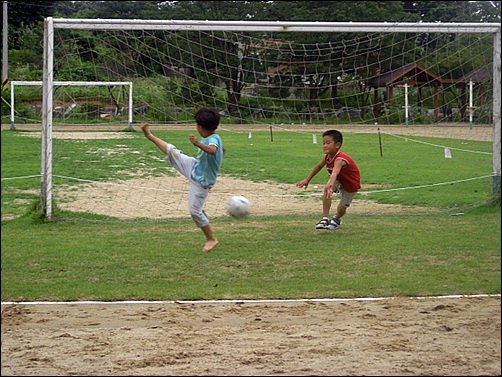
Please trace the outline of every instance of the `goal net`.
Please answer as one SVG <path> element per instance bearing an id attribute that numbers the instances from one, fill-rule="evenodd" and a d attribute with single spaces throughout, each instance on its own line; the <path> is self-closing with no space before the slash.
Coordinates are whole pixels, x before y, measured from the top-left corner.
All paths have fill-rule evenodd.
<path id="1" fill-rule="evenodd" d="M 244 195 L 252 201 L 254 215 L 299 214 L 321 214 L 321 194 L 329 175 L 321 171 L 304 191 L 294 185 L 304 178 L 322 158 L 322 132 L 336 128 L 344 134 L 342 151 L 350 155 L 360 167 L 363 186 L 348 213 L 416 213 L 447 210 L 453 212 L 487 201 L 500 189 L 500 24 L 319 23 L 281 22 L 85 20 L 48 18 L 45 22 L 42 151 L 42 204 L 48 218 L 55 216 L 100 219 L 161 219 L 189 217 L 186 201 L 189 184 L 164 161 L 161 153 L 138 132 L 125 132 L 117 125 L 76 133 L 68 127 L 52 128 L 57 81 L 131 82 L 134 86 L 132 130 L 137 131 L 140 123 L 149 122 L 153 133 L 194 157 L 198 153 L 188 141 L 188 135 L 195 133 L 194 113 L 200 106 L 217 107 L 222 117 L 219 132 L 227 149 L 220 176 L 205 205 L 209 217 L 225 216 L 225 203 L 231 195 Z"/>

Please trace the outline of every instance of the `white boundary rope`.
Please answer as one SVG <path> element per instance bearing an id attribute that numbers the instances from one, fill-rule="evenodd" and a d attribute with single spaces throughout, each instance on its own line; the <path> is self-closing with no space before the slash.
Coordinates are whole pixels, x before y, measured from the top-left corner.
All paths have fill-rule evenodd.
<path id="1" fill-rule="evenodd" d="M 17 177 L 5 178 L 0 179 L 3 181 L 6 180 L 25 179 L 30 178 L 41 177 L 41 175 L 39 174 L 36 175 L 26 176 Z"/>
<path id="2" fill-rule="evenodd" d="M 91 180 L 57 175 L 52 175 L 55 177 L 83 182 L 104 185 L 121 187 L 131 189 L 139 189 L 157 191 L 181 193 L 188 193 L 188 190 L 178 190 L 164 189 L 127 185 L 107 182 L 103 182 Z M 448 185 L 465 182 L 467 181 L 488 178 L 494 176 L 493 175 L 488 175 L 460 180 L 424 185 L 401 188 L 376 190 L 370 191 L 359 191 L 360 194 L 376 194 L 384 192 L 409 190 L 410 189 L 417 189 L 444 185 Z M 299 197 L 322 196 L 322 193 L 305 194 L 247 194 L 247 196 L 254 197 Z M 34 176 L 3 178 L 0 180 L 8 180 L 29 178 L 40 177 L 40 175 L 34 175 Z M 236 194 L 230 193 L 223 193 L 213 192 L 212 195 L 231 196 Z"/>
<path id="3" fill-rule="evenodd" d="M 443 148 L 449 148 L 450 150 L 454 150 L 473 153 L 484 154 L 489 155 L 493 155 L 493 153 L 491 152 L 487 152 L 471 150 L 464 149 L 452 147 L 449 147 L 418 140 L 416 140 L 406 136 L 398 135 L 382 131 L 382 134 L 384 134 L 398 138 L 404 139 L 407 141 L 411 141 L 417 143 L 436 147 Z"/>
<path id="4" fill-rule="evenodd" d="M 454 181 L 431 184 L 425 185 L 391 189 L 387 189 L 368 191 L 359 191 L 360 194 L 373 194 L 392 191 L 401 191 L 411 189 L 417 189 L 430 187 L 444 185 L 449 185 L 457 183 L 460 183 L 472 180 L 481 179 L 492 177 L 492 174 L 483 176 Z M 107 182 L 102 182 L 56 175 L 52 175 L 55 177 L 91 183 L 121 187 L 133 189 L 140 189 L 158 191 L 182 193 L 188 193 L 188 190 L 177 190 L 153 188 L 111 183 Z M 302 193 L 300 194 L 246 194 L 246 196 L 255 197 L 299 197 L 318 196 L 322 196 L 322 193 L 306 194 Z M 216 195 L 231 196 L 236 194 L 230 193 L 224 193 L 212 192 L 211 195 Z"/>
<path id="5" fill-rule="evenodd" d="M 390 299 L 395 299 L 398 297 L 361 297 L 359 298 L 330 298 L 308 299 L 267 299 L 259 300 L 203 300 L 189 301 L 181 300 L 159 301 L 63 301 L 59 302 L 55 301 L 26 301 L 22 302 L 8 301 L 0 303 L 2 306 L 7 305 L 112 305 L 135 304 L 236 304 L 277 303 L 326 302 L 342 302 L 365 301 L 380 301 Z M 477 294 L 473 295 L 456 295 L 434 296 L 427 296 L 409 297 L 410 300 L 416 299 L 420 300 L 431 299 L 448 299 L 501 297 L 501 294 Z"/>

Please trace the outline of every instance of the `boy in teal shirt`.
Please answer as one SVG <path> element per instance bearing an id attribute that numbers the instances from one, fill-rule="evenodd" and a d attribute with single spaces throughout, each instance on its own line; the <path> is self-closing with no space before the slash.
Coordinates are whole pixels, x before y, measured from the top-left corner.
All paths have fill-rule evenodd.
<path id="1" fill-rule="evenodd" d="M 172 166 L 189 180 L 190 184 L 188 199 L 190 213 L 196 225 L 202 229 L 207 239 L 202 251 L 206 253 L 210 252 L 219 242 L 214 236 L 207 216 L 202 208 L 208 195 L 210 190 L 216 181 L 223 158 L 224 150 L 221 139 L 215 132 L 219 124 L 220 119 L 220 115 L 217 109 L 203 107 L 197 111 L 195 116 L 197 130 L 202 139 L 199 141 L 195 135 L 189 135 L 189 141 L 195 146 L 199 148 L 197 158 L 190 157 L 184 154 L 173 145 L 166 142 L 152 135 L 149 129 L 148 123 L 141 124 L 140 127 L 147 139 L 151 141 L 163 152 L 167 155 L 166 159 Z"/>

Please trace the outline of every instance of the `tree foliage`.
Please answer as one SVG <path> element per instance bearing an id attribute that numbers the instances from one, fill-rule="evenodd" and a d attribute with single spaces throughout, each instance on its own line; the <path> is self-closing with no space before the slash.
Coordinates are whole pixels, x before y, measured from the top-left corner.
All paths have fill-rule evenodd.
<path id="1" fill-rule="evenodd" d="M 41 80 L 43 19 L 49 16 L 65 18 L 235 20 L 344 22 L 348 21 L 371 22 L 500 22 L 500 1 L 264 1 L 22 1 L 9 1 L 9 76 L 15 80 Z M 195 47 L 185 46 L 183 41 L 175 48 L 167 42 L 159 46 L 161 38 L 141 37 L 139 32 L 131 32 L 131 38 L 124 40 L 115 36 L 100 40 L 93 32 L 65 30 L 67 44 L 61 53 L 68 55 L 65 67 L 56 66 L 58 73 L 59 79 L 70 79 L 77 73 L 83 80 L 101 80 L 100 76 L 109 77 L 110 72 L 126 75 L 132 71 L 137 75 L 165 75 L 170 68 L 170 62 L 153 60 L 154 49 L 165 49 L 165 56 L 173 56 L 179 62 L 192 60 L 191 65 L 203 100 L 207 100 L 212 94 L 209 89 L 216 72 L 223 77 L 232 114 L 238 114 L 241 92 L 246 80 L 246 65 L 252 64 L 257 55 L 257 47 L 246 41 L 246 33 L 241 33 L 239 37 L 224 38 L 222 32 L 200 37 L 201 43 Z M 326 50 L 329 59 L 318 59 L 315 54 L 309 55 L 286 46 L 274 52 L 287 62 L 302 62 L 292 68 L 294 75 L 288 76 L 278 74 L 274 79 L 278 83 L 294 86 L 306 85 L 307 97 L 313 107 L 318 98 L 330 90 L 333 105 L 336 101 L 337 87 L 345 77 L 364 79 L 379 72 L 368 71 L 368 66 L 377 67 L 382 72 L 392 69 L 391 62 L 369 36 L 356 37 L 343 33 L 270 33 L 262 38 L 293 41 L 297 44 L 334 46 Z M 420 56 L 421 51 L 434 50 L 436 55 L 446 54 L 439 45 L 432 45 L 427 38 L 419 36 L 413 41 L 402 34 L 393 38 L 392 43 L 413 57 Z M 128 57 L 119 68 L 113 62 L 117 54 Z M 357 40 L 355 44 L 341 48 L 344 39 Z M 187 53 L 191 49 L 190 53 L 203 58 L 195 60 Z M 71 72 L 72 67 L 79 67 L 79 72 Z M 210 44 L 214 47 L 210 51 L 204 47 Z M 295 82 L 301 77 L 304 82 Z M 456 38 L 452 35 L 443 38 Z"/>

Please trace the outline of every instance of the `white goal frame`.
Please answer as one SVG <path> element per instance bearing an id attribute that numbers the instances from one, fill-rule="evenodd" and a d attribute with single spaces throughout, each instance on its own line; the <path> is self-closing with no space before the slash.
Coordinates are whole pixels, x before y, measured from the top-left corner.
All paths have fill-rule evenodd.
<path id="1" fill-rule="evenodd" d="M 119 19 L 69 19 L 48 17 L 44 22 L 43 86 L 41 180 L 41 203 L 46 220 L 51 220 L 52 213 L 52 107 L 54 79 L 53 75 L 54 61 L 54 29 L 107 30 L 178 30 L 247 31 L 294 32 L 352 32 L 437 33 L 486 33 L 494 35 L 493 54 L 493 188 L 494 193 L 500 193 L 501 168 L 501 23 L 399 23 L 377 22 L 292 22 L 270 21 L 208 21 L 186 20 L 141 20 Z"/>
<path id="2" fill-rule="evenodd" d="M 129 128 L 132 129 L 133 113 L 133 82 L 88 82 L 66 81 L 54 81 L 52 85 L 61 86 L 107 86 L 118 85 L 129 86 L 129 96 L 128 101 L 129 105 L 128 114 L 128 120 Z M 14 107 L 15 95 L 15 86 L 43 86 L 43 81 L 10 81 L 11 89 L 10 103 L 11 107 L 11 130 L 15 129 L 15 111 Z"/>

